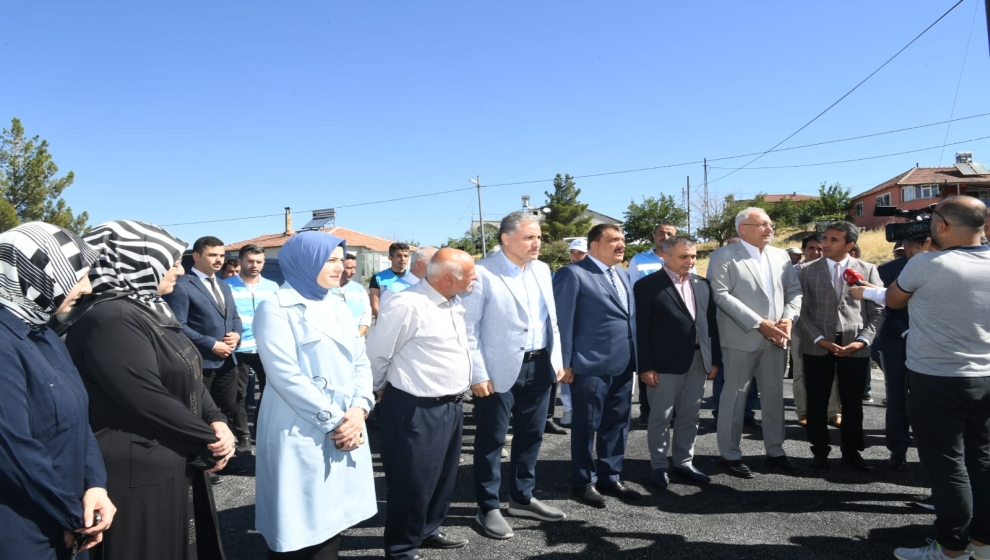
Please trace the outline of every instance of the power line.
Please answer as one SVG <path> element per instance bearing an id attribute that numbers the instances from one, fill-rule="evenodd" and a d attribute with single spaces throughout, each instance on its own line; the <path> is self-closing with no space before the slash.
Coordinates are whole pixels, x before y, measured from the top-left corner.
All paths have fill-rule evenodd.
<path id="1" fill-rule="evenodd" d="M 990 136 L 983 137 L 960 141 L 949 144 L 945 144 L 918 149 L 888 154 L 845 160 L 805 164 L 774 166 L 748 167 L 747 170 L 756 170 L 779 169 L 797 168 L 821 166 L 864 161 L 914 153 L 941 148 L 948 146 L 968 143 L 988 139 L 990 139 Z M 733 169 L 731 168 L 711 167 L 715 169 Z M 736 171 L 743 169 L 739 168 Z"/>
<path id="2" fill-rule="evenodd" d="M 968 55 L 969 48 L 971 44 L 972 36 L 979 5 L 977 1 L 974 6 L 974 12 L 971 27 L 967 41 L 963 59 L 951 108 L 949 118 L 953 117 L 962 80 Z M 946 132 L 943 141 L 942 151 L 940 152 L 939 165 L 941 166 L 944 150 L 951 128 L 951 123 L 946 128 Z"/>
<path id="3" fill-rule="evenodd" d="M 920 33 L 906 45 L 870 74 L 850 90 L 809 121 L 768 150 L 760 154 L 756 157 L 742 166 L 710 182 L 717 182 L 730 176 L 738 171 L 747 167 L 795 136 L 809 126 L 855 91 L 892 61 L 963 2 L 965 0 L 958 0 L 954 5 Z"/>

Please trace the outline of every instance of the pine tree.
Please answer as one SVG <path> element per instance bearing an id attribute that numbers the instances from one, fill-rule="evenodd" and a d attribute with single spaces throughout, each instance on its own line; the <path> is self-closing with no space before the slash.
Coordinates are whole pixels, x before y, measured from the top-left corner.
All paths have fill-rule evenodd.
<path id="1" fill-rule="evenodd" d="M 583 216 L 587 209 L 587 205 L 578 203 L 578 198 L 581 192 L 569 174 L 556 174 L 553 184 L 554 193 L 546 192 L 547 200 L 546 205 L 550 210 L 542 227 L 543 236 L 545 241 L 561 240 L 568 237 L 586 236 L 591 227 L 592 220 L 590 216 Z"/>

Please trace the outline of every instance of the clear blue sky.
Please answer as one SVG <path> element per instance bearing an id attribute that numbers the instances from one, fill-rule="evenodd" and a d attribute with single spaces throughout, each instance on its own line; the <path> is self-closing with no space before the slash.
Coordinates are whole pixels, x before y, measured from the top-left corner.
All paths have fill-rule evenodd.
<path id="1" fill-rule="evenodd" d="M 543 180 L 532 184 L 485 188 L 485 218 L 495 219 L 519 207 L 523 193 L 540 203 L 556 172 L 579 176 L 724 157 L 769 149 L 847 92 L 954 4 L 954 0 L 633 2 L 541 1 L 322 2 L 15 2 L 4 8 L 0 122 L 20 117 L 29 134 L 46 138 L 61 172 L 74 171 L 77 179 L 65 196 L 75 210 L 88 210 L 92 224 L 123 217 L 172 224 L 331 207 L 339 208 L 337 224 L 368 233 L 438 243 L 464 232 L 477 208 L 473 189 L 402 202 L 342 207 L 404 196 L 472 187 L 468 179 L 480 175 L 484 185 Z M 990 112 L 990 64 L 983 0 L 967 0 L 868 82 L 782 148 L 855 136 Z M 820 182 L 839 182 L 858 193 L 914 166 L 951 165 L 956 150 L 973 151 L 976 161 L 990 163 L 990 139 L 905 155 L 829 166 L 742 170 L 710 186 L 717 194 L 815 193 Z M 700 190 L 702 165 L 577 179 L 583 203 L 618 219 L 631 200 L 663 193 L 680 197 L 688 175 Z M 769 154 L 753 168 L 846 160 L 943 145 L 946 124 L 892 135 Z M 229 243 L 283 228 L 281 216 L 168 227 L 187 241 L 211 233 Z M 948 143 L 990 135 L 990 116 L 951 124 Z M 736 168 L 751 158 L 714 162 L 715 167 Z M 729 172 L 712 168 L 710 181 Z M 309 215 L 295 214 L 298 227 Z"/>

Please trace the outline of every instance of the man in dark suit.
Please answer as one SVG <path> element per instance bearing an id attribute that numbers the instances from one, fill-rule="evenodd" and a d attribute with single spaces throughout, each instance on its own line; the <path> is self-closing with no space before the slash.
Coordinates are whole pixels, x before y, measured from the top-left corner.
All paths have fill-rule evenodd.
<path id="1" fill-rule="evenodd" d="M 840 426 L 842 461 L 861 471 L 869 471 L 873 469 L 859 453 L 864 449 L 862 396 L 870 370 L 870 347 L 883 318 L 883 307 L 871 301 L 861 301 L 854 298 L 843 276 L 845 270 L 850 269 L 862 275 L 871 284 L 880 286 L 880 278 L 875 266 L 848 255 L 858 238 L 859 229 L 849 222 L 839 221 L 830 223 L 823 235 L 823 257 L 801 269 L 798 274 L 803 296 L 802 307 L 798 327 L 801 331 L 801 349 L 804 366 L 808 413 L 807 432 L 813 455 L 812 467 L 816 470 L 828 469 L 827 457 L 831 448 L 827 424 L 828 418 L 827 410 L 833 379 L 838 375 L 839 396 L 843 406 L 843 419 Z"/>
<path id="2" fill-rule="evenodd" d="M 628 500 L 640 498 L 639 492 L 627 486 L 620 478 L 630 419 L 632 378 L 635 367 L 635 308 L 627 272 L 619 266 L 623 259 L 625 248 L 624 235 L 616 225 L 598 224 L 588 234 L 589 253 L 587 258 L 559 269 L 553 279 L 564 372 L 561 382 L 571 384 L 573 415 L 571 437 L 573 497 L 578 501 L 599 509 L 607 505 L 602 493 Z M 598 461 L 594 461 L 593 452 L 597 443 Z"/>
<path id="3" fill-rule="evenodd" d="M 669 484 L 667 451 L 671 446 L 670 427 L 675 407 L 677 411 L 672 452 L 674 466 L 671 472 L 692 482 L 708 483 L 711 479 L 692 465 L 694 445 L 697 434 L 701 401 L 704 395 L 705 380 L 714 378 L 722 364 L 713 292 L 707 280 L 691 273 L 696 261 L 696 248 L 693 240 L 683 236 L 672 236 L 663 241 L 663 267 L 661 271 L 640 279 L 634 286 L 637 323 L 637 353 L 641 379 L 646 385 L 652 411 L 648 422 L 648 442 L 651 456 L 652 484 L 664 489 Z"/>
<path id="4" fill-rule="evenodd" d="M 234 352 L 238 345 L 242 329 L 241 320 L 237 312 L 230 286 L 219 278 L 218 274 L 224 263 L 224 243 L 216 237 L 208 236 L 199 239 L 194 243 L 192 255 L 194 264 L 189 273 L 178 277 L 174 290 L 170 294 L 163 296 L 182 326 L 183 333 L 190 339 L 200 352 L 203 364 L 203 380 L 215 402 L 234 427 L 234 435 L 240 440 L 250 437 L 246 421 L 238 422 L 238 415 L 247 413 L 237 408 L 237 381 Z"/>
<path id="5" fill-rule="evenodd" d="M 885 380 L 887 401 L 885 423 L 886 445 L 891 454 L 887 464 L 890 469 L 903 471 L 907 469 L 906 453 L 910 443 L 910 427 L 907 406 L 906 344 L 909 328 L 909 315 L 907 307 L 896 309 L 885 307 L 885 318 L 875 342 L 876 347 L 880 351 Z M 906 240 L 903 244 L 904 254 L 879 266 L 877 270 L 883 285 L 889 286 L 893 284 L 909 260 L 920 247 L 920 243 Z M 861 299 L 865 287 L 850 287 L 850 291 L 856 299 Z"/>

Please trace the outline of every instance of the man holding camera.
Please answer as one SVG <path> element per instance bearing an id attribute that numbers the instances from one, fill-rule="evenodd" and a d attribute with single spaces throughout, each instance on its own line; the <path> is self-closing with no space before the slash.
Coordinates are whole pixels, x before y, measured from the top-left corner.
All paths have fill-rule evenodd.
<path id="1" fill-rule="evenodd" d="M 886 292 L 885 302 L 891 309 L 910 307 L 907 361 L 909 414 L 922 463 L 931 476 L 937 540 L 917 549 L 899 548 L 893 554 L 902 560 L 970 557 L 980 559 L 990 558 L 990 329 L 986 326 L 990 311 L 990 293 L 987 289 L 990 276 L 990 248 L 979 244 L 988 214 L 985 204 L 972 196 L 947 197 L 934 208 L 931 223 L 931 241 L 907 263 L 894 284 Z M 927 252 L 933 244 L 942 250 Z"/>

